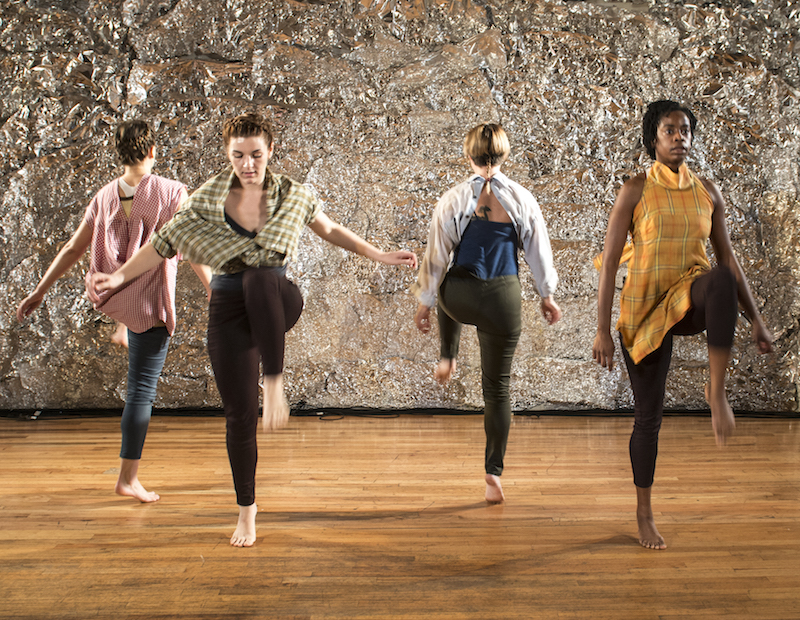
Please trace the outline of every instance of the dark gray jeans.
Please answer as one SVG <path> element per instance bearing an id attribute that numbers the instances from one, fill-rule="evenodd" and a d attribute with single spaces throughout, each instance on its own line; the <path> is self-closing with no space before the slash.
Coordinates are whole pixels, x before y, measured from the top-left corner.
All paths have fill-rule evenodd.
<path id="1" fill-rule="evenodd" d="M 141 456 L 156 394 L 157 384 L 161 374 L 168 348 L 170 336 L 165 326 L 156 326 L 142 333 L 136 333 L 128 330 L 128 350 L 129 366 L 128 371 L 126 401 L 121 420 L 122 441 L 120 458 L 138 460 Z"/>

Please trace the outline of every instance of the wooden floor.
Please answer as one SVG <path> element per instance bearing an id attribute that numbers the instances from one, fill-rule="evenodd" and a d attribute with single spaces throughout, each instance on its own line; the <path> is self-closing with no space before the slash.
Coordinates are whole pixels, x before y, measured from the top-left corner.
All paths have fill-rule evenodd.
<path id="1" fill-rule="evenodd" d="M 504 506 L 487 506 L 482 500 L 483 428 L 480 416 L 405 416 L 383 419 L 348 417 L 334 421 L 295 417 L 282 432 L 260 436 L 258 542 L 250 549 L 231 548 L 228 543 L 237 515 L 224 442 L 224 419 L 211 417 L 154 417 L 140 474 L 145 486 L 162 494 L 161 502 L 146 505 L 112 494 L 118 466 L 118 419 L 110 418 L 22 421 L 0 417 L 0 618 L 33 619 L 139 618 L 232 619 L 634 619 L 800 619 L 800 419 L 740 419 L 734 441 L 725 449 L 716 449 L 707 417 L 667 417 L 662 432 L 653 507 L 670 549 L 659 552 L 642 549 L 635 541 L 634 498 L 627 454 L 631 418 L 515 417 L 503 479 L 507 502 Z"/>

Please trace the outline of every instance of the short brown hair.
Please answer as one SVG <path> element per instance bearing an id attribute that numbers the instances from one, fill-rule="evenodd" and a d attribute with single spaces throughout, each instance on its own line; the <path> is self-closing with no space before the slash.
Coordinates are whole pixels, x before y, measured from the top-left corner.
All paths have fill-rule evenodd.
<path id="1" fill-rule="evenodd" d="M 223 139 L 225 147 L 227 148 L 232 138 L 243 137 L 241 138 L 263 136 L 268 147 L 273 143 L 273 138 L 272 127 L 269 121 L 254 112 L 237 116 L 226 121 L 223 127 Z"/>
<path id="2" fill-rule="evenodd" d="M 478 167 L 488 166 L 492 167 L 503 163 L 510 154 L 510 146 L 508 138 L 501 125 L 492 123 L 479 125 L 470 130 L 464 140 L 464 155 L 470 157 Z"/>
<path id="3" fill-rule="evenodd" d="M 115 147 L 118 155 L 123 165 L 133 165 L 145 159 L 148 155 L 150 150 L 155 144 L 155 134 L 147 123 L 141 120 L 128 120 L 119 124 L 115 132 Z"/>

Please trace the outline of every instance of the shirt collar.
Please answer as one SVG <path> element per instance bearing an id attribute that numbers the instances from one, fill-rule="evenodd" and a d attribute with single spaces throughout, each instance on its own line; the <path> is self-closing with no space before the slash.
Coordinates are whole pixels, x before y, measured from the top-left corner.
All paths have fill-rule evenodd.
<path id="1" fill-rule="evenodd" d="M 685 163 L 681 164 L 677 173 L 668 166 L 654 160 L 652 168 L 652 175 L 655 182 L 663 187 L 672 190 L 684 190 L 690 188 L 692 184 L 692 178 L 687 166 Z"/>
<path id="2" fill-rule="evenodd" d="M 480 175 L 475 174 L 469 179 L 468 183 L 472 186 L 474 196 L 478 196 L 482 190 L 487 180 Z M 493 187 L 506 188 L 508 185 L 508 178 L 501 172 L 497 172 L 490 180 L 491 186 Z"/>

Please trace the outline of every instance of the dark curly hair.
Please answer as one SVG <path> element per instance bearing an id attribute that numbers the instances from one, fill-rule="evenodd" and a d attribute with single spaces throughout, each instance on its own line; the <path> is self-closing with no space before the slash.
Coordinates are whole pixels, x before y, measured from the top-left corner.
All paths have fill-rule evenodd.
<path id="1" fill-rule="evenodd" d="M 651 159 L 656 159 L 655 144 L 658 126 L 662 118 L 676 111 L 684 113 L 687 117 L 689 121 L 692 134 L 694 136 L 697 123 L 697 119 L 687 107 L 671 100 L 662 100 L 650 103 L 643 118 L 642 131 L 642 137 L 643 143 Z"/>
<path id="2" fill-rule="evenodd" d="M 133 165 L 145 159 L 150 151 L 151 147 L 155 145 L 155 135 L 153 131 L 145 121 L 139 120 L 129 120 L 123 122 L 116 128 L 115 135 L 115 147 L 118 155 L 123 165 Z"/>
<path id="3" fill-rule="evenodd" d="M 226 149 L 233 137 L 242 138 L 263 136 L 268 148 L 273 142 L 273 134 L 270 122 L 254 112 L 237 116 L 226 121 L 223 127 L 223 139 Z"/>

